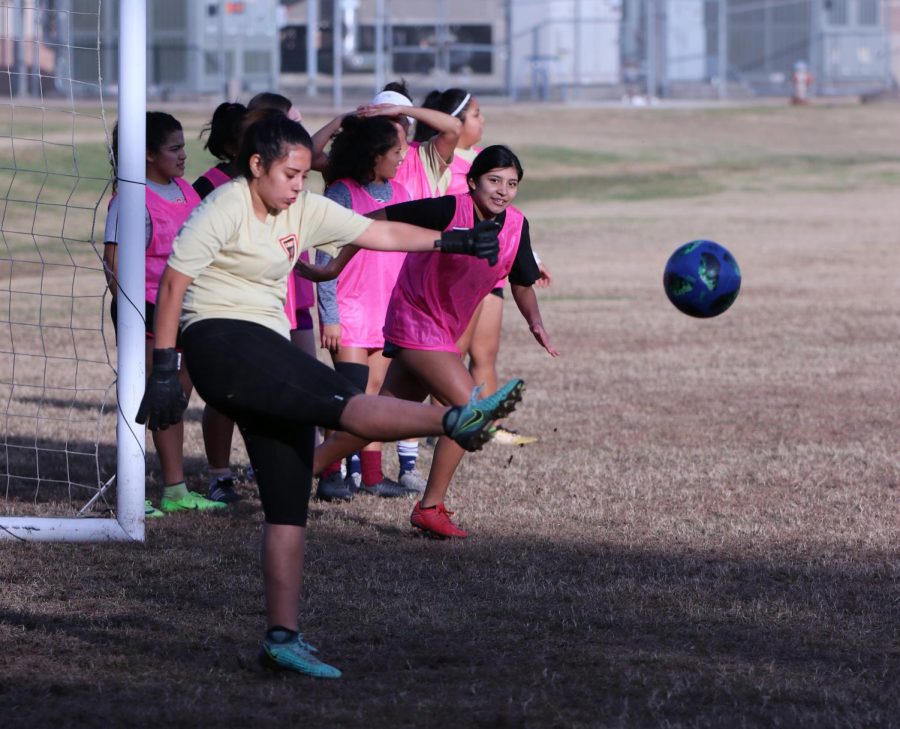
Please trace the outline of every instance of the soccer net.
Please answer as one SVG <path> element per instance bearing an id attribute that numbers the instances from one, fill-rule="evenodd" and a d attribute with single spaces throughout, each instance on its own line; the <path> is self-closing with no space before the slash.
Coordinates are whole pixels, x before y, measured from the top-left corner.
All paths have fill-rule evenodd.
<path id="1" fill-rule="evenodd" d="M 116 388 L 115 342 L 109 317 L 109 300 L 101 257 L 103 213 L 111 184 L 109 132 L 100 76 L 101 0 L 6 0 L 0 7 L 0 290 L 0 538 L 46 540 L 143 539 L 143 427 L 126 425 Z M 124 432 L 133 443 L 127 448 L 140 459 L 140 485 L 131 477 L 127 494 L 116 488 L 119 455 L 116 442 Z M 143 341 L 137 355 L 143 368 Z"/>

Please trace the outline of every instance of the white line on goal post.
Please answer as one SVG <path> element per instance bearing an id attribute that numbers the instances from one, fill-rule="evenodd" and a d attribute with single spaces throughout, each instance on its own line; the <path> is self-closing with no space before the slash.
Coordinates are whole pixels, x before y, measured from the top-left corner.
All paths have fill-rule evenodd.
<path id="1" fill-rule="evenodd" d="M 118 192 L 120 196 L 118 274 L 117 398 L 118 402 L 117 435 L 116 518 L 64 518 L 0 516 L 0 540 L 97 542 L 102 541 L 144 541 L 145 455 L 145 429 L 134 421 L 145 386 L 145 331 L 142 311 L 136 309 L 132 301 L 144 300 L 127 293 L 144 292 L 145 268 L 144 243 L 146 98 L 146 0 L 121 0 L 119 20 L 119 107 Z"/>

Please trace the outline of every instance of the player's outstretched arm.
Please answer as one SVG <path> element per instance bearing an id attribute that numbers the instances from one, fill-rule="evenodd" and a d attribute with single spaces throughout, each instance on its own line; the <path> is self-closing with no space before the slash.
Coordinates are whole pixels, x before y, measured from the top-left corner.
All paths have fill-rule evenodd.
<path id="1" fill-rule="evenodd" d="M 550 342 L 549 335 L 544 327 L 541 316 L 536 295 L 533 287 L 511 284 L 511 290 L 516 304 L 529 326 L 530 331 L 538 342 L 551 356 L 556 357 L 560 355 L 559 351 L 554 348 Z"/>
<path id="2" fill-rule="evenodd" d="M 480 221 L 471 229 L 454 229 L 441 232 L 404 223 L 391 221 L 375 220 L 363 234 L 352 242 L 357 246 L 373 250 L 418 252 L 437 251 L 444 253 L 467 255 L 488 260 L 493 266 L 496 262 L 499 250 L 498 235 L 501 227 L 494 221 Z"/>

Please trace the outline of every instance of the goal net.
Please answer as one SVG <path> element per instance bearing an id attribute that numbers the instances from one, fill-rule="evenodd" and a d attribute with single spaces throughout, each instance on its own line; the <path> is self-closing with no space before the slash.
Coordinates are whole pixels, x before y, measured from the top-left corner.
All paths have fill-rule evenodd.
<path id="1" fill-rule="evenodd" d="M 134 413 L 143 385 L 143 323 L 134 324 L 135 307 L 127 307 L 125 337 L 120 326 L 118 363 L 102 260 L 102 224 L 111 183 L 109 122 L 100 74 L 101 0 L 8 0 L 0 3 L 0 440 L 0 538 L 39 540 L 143 539 L 144 429 L 134 423 Z M 138 106 L 141 121 L 130 136 L 130 147 L 139 146 L 139 174 L 128 177 L 132 204 L 139 194 L 140 273 L 131 271 L 122 294 L 141 303 L 143 292 L 143 81 Z M 130 387 L 124 394 L 121 368 L 129 370 Z M 120 2 L 124 23 L 131 2 Z"/>

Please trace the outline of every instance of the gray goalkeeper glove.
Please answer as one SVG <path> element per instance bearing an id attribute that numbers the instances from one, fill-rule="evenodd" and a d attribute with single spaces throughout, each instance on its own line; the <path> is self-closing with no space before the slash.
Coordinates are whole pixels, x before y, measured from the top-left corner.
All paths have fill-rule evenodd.
<path id="1" fill-rule="evenodd" d="M 499 248 L 498 235 L 502 228 L 495 220 L 478 221 L 472 229 L 459 228 L 445 231 L 441 234 L 441 239 L 434 244 L 444 253 L 469 255 L 488 260 L 490 266 L 495 266 L 498 260 Z"/>
<path id="2" fill-rule="evenodd" d="M 149 429 L 153 431 L 165 429 L 181 421 L 182 415 L 188 404 L 178 376 L 180 367 L 181 355 L 173 348 L 153 350 L 152 371 L 146 385 L 145 391 L 135 420 L 142 424 L 146 422 Z"/>

